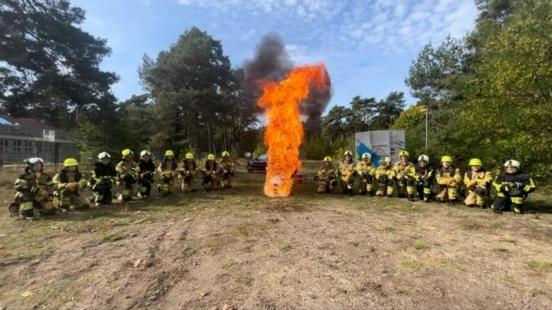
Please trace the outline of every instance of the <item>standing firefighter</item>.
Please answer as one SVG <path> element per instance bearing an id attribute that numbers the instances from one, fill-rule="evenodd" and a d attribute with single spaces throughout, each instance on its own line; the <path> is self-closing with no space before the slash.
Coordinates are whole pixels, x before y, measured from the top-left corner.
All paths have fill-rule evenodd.
<path id="1" fill-rule="evenodd" d="M 371 155 L 368 153 L 364 153 L 362 156 L 362 160 L 356 166 L 356 173 L 360 176 L 359 191 L 360 194 L 367 194 L 374 195 L 374 179 L 375 169 L 372 165 L 371 160 Z"/>
<path id="2" fill-rule="evenodd" d="M 386 156 L 380 161 L 380 165 L 376 168 L 375 172 L 375 176 L 377 187 L 376 196 L 385 196 L 390 197 L 393 195 L 395 182 L 395 173 L 391 166 L 391 158 Z"/>
<path id="3" fill-rule="evenodd" d="M 185 154 L 185 159 L 182 163 L 180 170 L 179 168 L 180 176 L 182 180 L 181 189 L 183 192 L 190 192 L 193 190 L 192 186 L 194 177 L 195 177 L 197 169 L 196 163 L 194 159 L 194 155 L 190 152 Z"/>
<path id="4" fill-rule="evenodd" d="M 509 210 L 512 205 L 515 213 L 523 213 L 523 204 L 529 193 L 533 192 L 536 188 L 535 184 L 530 176 L 520 171 L 520 162 L 516 160 L 508 160 L 504 165 L 505 171 L 499 174 L 494 181 L 493 184 L 497 192 L 496 196 L 493 203 L 493 208 L 496 213 L 502 213 L 502 211 Z"/>
<path id="5" fill-rule="evenodd" d="M 138 163 L 139 173 L 139 180 L 138 180 L 140 195 L 141 198 L 145 199 L 149 198 L 151 194 L 151 190 L 154 182 L 155 165 L 152 159 L 152 154 L 147 150 L 142 150 L 140 154 L 140 159 Z"/>
<path id="6" fill-rule="evenodd" d="M 485 208 L 489 200 L 490 188 L 492 180 L 491 173 L 486 171 L 483 167 L 482 161 L 476 157 L 469 160 L 470 171 L 465 173 L 463 182 L 468 192 L 464 202 L 467 207 L 478 207 Z"/>
<path id="7" fill-rule="evenodd" d="M 216 161 L 216 158 L 214 154 L 208 154 L 207 160 L 202 170 L 203 178 L 202 187 L 207 191 L 212 191 L 218 189 L 218 180 L 217 176 L 218 170 L 218 165 Z"/>
<path id="8" fill-rule="evenodd" d="M 74 158 L 68 158 L 64 160 L 64 169 L 54 176 L 53 181 L 57 190 L 56 195 L 58 206 L 59 208 L 68 209 L 84 209 L 89 208 L 89 204 L 87 200 L 80 195 L 80 190 L 86 188 L 87 182 L 79 171 L 78 166 L 78 161 Z"/>
<path id="9" fill-rule="evenodd" d="M 451 156 L 446 155 L 441 158 L 441 167 L 437 170 L 436 177 L 436 183 L 440 186 L 440 190 L 436 197 L 437 201 L 444 202 L 448 201 L 453 206 L 456 202 L 457 198 L 458 186 L 462 179 L 459 169 L 455 168 L 452 164 L 453 161 Z"/>
<path id="10" fill-rule="evenodd" d="M 317 193 L 329 193 L 336 187 L 337 183 L 337 175 L 335 170 L 333 166 L 332 159 L 330 156 L 326 156 L 323 161 L 323 165 L 317 172 L 316 178 L 318 181 Z"/>
<path id="11" fill-rule="evenodd" d="M 434 173 L 433 169 L 429 165 L 429 156 L 423 154 L 418 157 L 418 161 L 413 172 L 410 176 L 408 181 L 410 186 L 414 187 L 418 195 L 419 199 L 425 202 L 430 202 L 432 193 L 431 188 L 434 177 Z"/>
<path id="12" fill-rule="evenodd" d="M 171 150 L 167 150 L 164 155 L 164 159 L 159 165 L 157 169 L 160 177 L 159 183 L 157 187 L 159 193 L 164 197 L 170 195 L 172 191 L 174 185 L 174 181 L 177 176 L 178 172 L 178 162 L 173 151 Z"/>
<path id="13" fill-rule="evenodd" d="M 122 192 L 119 199 L 126 202 L 130 201 L 136 195 L 137 191 L 137 184 L 139 176 L 140 171 L 138 166 L 134 160 L 134 153 L 129 149 L 124 149 L 121 154 L 122 154 L 122 160 L 117 164 L 116 168 L 118 183 L 122 187 Z"/>
<path id="14" fill-rule="evenodd" d="M 95 163 L 94 168 L 91 172 L 90 186 L 94 194 L 94 202 L 96 206 L 103 205 L 108 205 L 112 203 L 112 186 L 116 179 L 116 173 L 115 169 L 112 164 L 111 160 L 111 156 L 108 152 L 103 152 L 98 155 L 98 161 Z"/>
<path id="15" fill-rule="evenodd" d="M 397 183 L 397 191 L 400 197 L 408 197 L 408 199 L 412 201 L 415 195 L 415 191 L 414 180 L 411 179 L 411 177 L 415 172 L 415 168 L 413 164 L 408 160 L 409 156 L 409 152 L 405 150 L 401 150 L 399 153 L 399 161 L 394 165 L 393 169 Z"/>
<path id="16" fill-rule="evenodd" d="M 38 209 L 41 215 L 46 215 L 55 214 L 56 209 L 52 201 L 53 197 L 52 190 L 54 185 L 50 176 L 44 172 L 44 161 L 40 157 L 30 158 L 25 161 L 27 165 L 23 173 L 16 179 L 15 184 L 16 193 L 15 200 L 9 207 L 11 217 L 20 215 L 25 219 L 30 220 L 34 218 L 34 208 Z"/>
<path id="17" fill-rule="evenodd" d="M 231 188 L 232 186 L 231 181 L 234 176 L 234 172 L 235 166 L 232 160 L 228 151 L 223 151 L 221 155 L 222 155 L 222 158 L 220 162 L 220 169 L 219 173 L 220 175 L 222 188 Z"/>
<path id="18" fill-rule="evenodd" d="M 353 161 L 353 153 L 350 151 L 344 151 L 344 157 L 343 161 L 339 164 L 339 173 L 341 181 L 341 186 L 344 194 L 354 195 L 353 189 L 354 187 L 354 177 L 356 172 L 355 169 L 355 165 Z"/>

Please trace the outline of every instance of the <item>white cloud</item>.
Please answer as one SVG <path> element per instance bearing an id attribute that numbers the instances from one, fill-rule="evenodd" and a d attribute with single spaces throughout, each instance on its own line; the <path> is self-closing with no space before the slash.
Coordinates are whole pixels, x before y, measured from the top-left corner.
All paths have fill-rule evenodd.
<path id="1" fill-rule="evenodd" d="M 301 36 L 305 42 L 325 48 L 379 49 L 387 53 L 395 53 L 402 50 L 416 49 L 429 42 L 440 42 L 448 35 L 458 38 L 474 27 L 474 22 L 478 13 L 473 0 L 349 0 L 345 1 L 325 0 L 259 0 L 255 1 L 243 0 L 177 0 L 181 5 L 202 7 L 214 12 L 224 13 L 238 10 L 240 16 L 248 12 L 256 16 L 266 16 L 268 25 L 274 25 L 279 31 L 285 28 L 286 24 L 290 25 L 294 35 Z"/>

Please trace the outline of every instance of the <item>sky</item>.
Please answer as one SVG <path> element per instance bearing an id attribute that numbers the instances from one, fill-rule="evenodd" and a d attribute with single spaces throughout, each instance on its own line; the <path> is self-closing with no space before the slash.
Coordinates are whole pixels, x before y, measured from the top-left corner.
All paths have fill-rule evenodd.
<path id="1" fill-rule="evenodd" d="M 257 44 L 265 33 L 276 33 L 281 37 L 291 58 L 296 65 L 310 64 L 322 62 L 326 64 L 333 83 L 333 94 L 329 107 L 336 105 L 347 105 L 353 96 L 383 98 L 391 91 L 405 91 L 408 104 L 416 103 L 404 81 L 412 62 L 427 42 L 438 46 L 448 35 L 459 38 L 473 29 L 478 12 L 473 0 L 134 0 L 71 0 L 72 5 L 83 8 L 87 13 L 82 28 L 96 37 L 105 38 L 112 49 L 111 55 L 103 60 L 101 69 L 118 73 L 120 80 L 113 88 L 114 93 L 121 102 L 134 94 L 144 93 L 138 74 L 138 68 L 145 53 L 155 59 L 160 51 L 168 49 L 185 30 L 195 26 L 205 31 L 221 43 L 234 68 L 242 67 L 245 61 L 252 58 Z"/>

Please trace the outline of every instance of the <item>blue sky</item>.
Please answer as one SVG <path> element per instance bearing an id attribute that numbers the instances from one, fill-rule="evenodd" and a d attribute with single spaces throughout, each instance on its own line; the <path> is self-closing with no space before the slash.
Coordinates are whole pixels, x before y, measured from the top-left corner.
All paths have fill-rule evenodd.
<path id="1" fill-rule="evenodd" d="M 107 39 L 113 53 L 101 65 L 103 69 L 116 72 L 121 80 L 112 88 L 119 100 L 125 100 L 133 94 L 143 93 L 137 71 L 145 53 L 155 58 L 160 51 L 168 48 L 187 29 L 194 26 L 206 31 L 216 39 L 221 41 L 226 55 L 230 57 L 233 67 L 241 67 L 245 60 L 252 57 L 256 45 L 264 34 L 275 31 L 282 38 L 292 59 L 297 64 L 325 62 L 333 82 L 333 95 L 330 105 L 346 105 L 354 95 L 381 98 L 393 90 L 405 91 L 409 105 L 414 102 L 404 82 L 412 61 L 427 42 L 438 44 L 448 35 L 459 37 L 473 29 L 477 11 L 473 0 L 352 0 L 348 1 L 330 0 L 115 0 L 73 0 L 72 4 L 86 10 L 86 20 L 82 27 L 95 36 Z"/>

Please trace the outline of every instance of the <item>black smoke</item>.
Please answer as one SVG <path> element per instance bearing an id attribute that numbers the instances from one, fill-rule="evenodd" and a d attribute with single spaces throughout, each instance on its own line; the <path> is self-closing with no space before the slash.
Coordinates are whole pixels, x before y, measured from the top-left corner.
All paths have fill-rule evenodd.
<path id="1" fill-rule="evenodd" d="M 293 69 L 294 65 L 285 48 L 285 45 L 280 37 L 275 34 L 267 34 L 262 38 L 260 42 L 256 47 L 254 58 L 245 62 L 243 76 L 244 79 L 242 85 L 248 94 L 249 104 L 256 106 L 256 102 L 261 94 L 261 90 L 259 86 L 261 81 L 270 81 L 277 82 L 285 78 L 286 74 Z M 301 105 L 302 114 L 308 117 L 306 124 L 306 131 L 312 133 L 318 131 L 320 127 L 320 117 L 326 108 L 331 96 L 331 83 L 328 75 L 327 83 L 328 87 L 321 89 L 313 87 L 309 90 L 309 96 Z"/>

